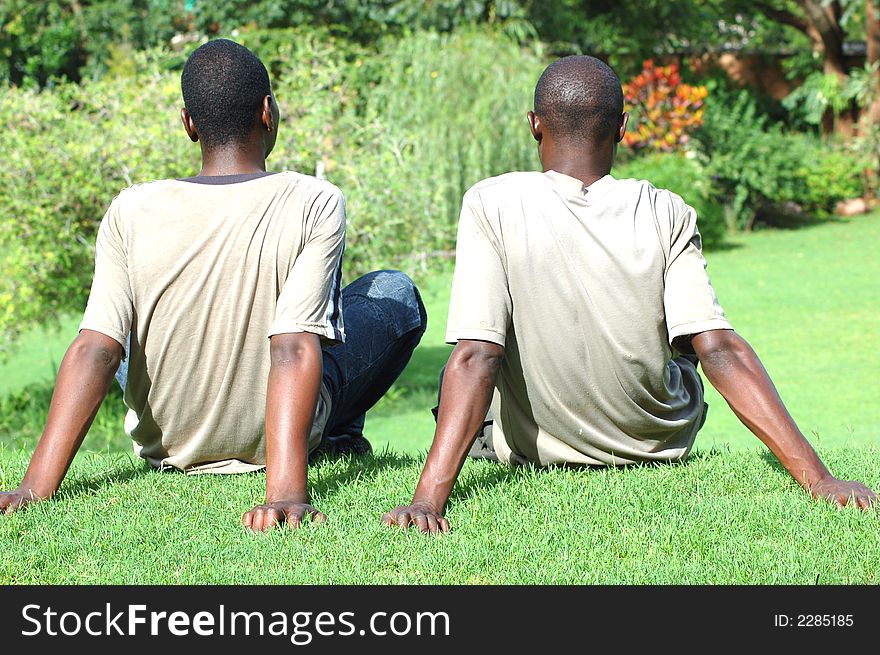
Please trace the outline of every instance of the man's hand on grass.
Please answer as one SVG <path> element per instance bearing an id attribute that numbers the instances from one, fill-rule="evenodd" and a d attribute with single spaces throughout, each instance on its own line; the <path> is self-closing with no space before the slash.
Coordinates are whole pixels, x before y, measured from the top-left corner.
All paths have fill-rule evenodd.
<path id="1" fill-rule="evenodd" d="M 875 492 L 863 484 L 857 481 L 840 480 L 830 475 L 818 482 L 810 485 L 809 490 L 812 496 L 817 499 L 824 499 L 840 507 L 852 505 L 864 510 L 880 507 L 880 500 Z"/>
<path id="2" fill-rule="evenodd" d="M 404 530 L 414 524 L 422 534 L 436 534 L 440 532 L 447 533 L 450 529 L 449 521 L 429 503 L 414 502 L 410 505 L 401 505 L 384 514 L 382 518 L 383 524 L 387 526 L 397 525 Z"/>
<path id="3" fill-rule="evenodd" d="M 42 498 L 29 489 L 23 489 L 19 488 L 12 491 L 6 492 L 0 491 L 0 513 L 7 514 L 11 514 L 21 509 L 34 502 L 42 500 Z"/>
<path id="4" fill-rule="evenodd" d="M 285 523 L 291 528 L 299 528 L 307 516 L 315 523 L 324 523 L 327 519 L 326 515 L 319 511 L 307 502 L 282 501 L 257 505 L 242 516 L 244 525 L 255 532 L 262 532 Z"/>

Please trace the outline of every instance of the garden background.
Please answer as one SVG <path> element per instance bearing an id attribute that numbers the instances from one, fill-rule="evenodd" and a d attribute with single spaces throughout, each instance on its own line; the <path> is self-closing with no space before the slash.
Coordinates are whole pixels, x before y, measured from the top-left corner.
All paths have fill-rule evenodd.
<path id="1" fill-rule="evenodd" d="M 253 49 L 269 67 L 282 116 L 277 146 L 267 164 L 327 177 L 345 192 L 348 211 L 347 279 L 380 267 L 410 272 L 425 293 L 430 327 L 402 378 L 367 418 L 366 434 L 377 450 L 374 458 L 317 463 L 310 471 L 312 497 L 331 520 L 326 527 L 255 537 L 240 529 L 239 515 L 262 497 L 262 476 L 196 479 L 148 472 L 133 457 L 122 427 L 122 394 L 111 391 L 57 499 L 0 521 L 1 582 L 160 582 L 739 583 L 878 583 L 877 515 L 837 510 L 811 501 L 709 388 L 710 415 L 688 464 L 619 471 L 501 470 L 483 462 L 467 462 L 448 512 L 454 531 L 440 540 L 388 532 L 377 523 L 382 512 L 409 499 L 432 436 L 437 374 L 450 352 L 443 335 L 458 213 L 463 192 L 482 177 L 539 166 L 525 118 L 542 68 L 559 55 L 586 53 L 608 60 L 622 79 L 632 120 L 612 175 L 645 178 L 679 193 L 697 209 L 712 280 L 731 321 L 758 351 L 797 422 L 835 473 L 880 488 L 877 378 L 880 368 L 877 172 L 880 162 L 880 16 L 876 0 L 659 1 L 538 0 L 264 0 L 255 2 L 0 0 L 0 335 L 0 489 L 16 486 L 42 428 L 58 364 L 78 325 L 92 275 L 95 230 L 112 197 L 129 184 L 196 173 L 199 152 L 179 127 L 179 72 L 189 52 L 207 38 L 229 37 Z"/>

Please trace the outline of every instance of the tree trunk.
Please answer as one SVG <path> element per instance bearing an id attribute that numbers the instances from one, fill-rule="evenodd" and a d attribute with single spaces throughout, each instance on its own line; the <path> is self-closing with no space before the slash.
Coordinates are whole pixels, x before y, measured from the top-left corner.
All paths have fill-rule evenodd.
<path id="1" fill-rule="evenodd" d="M 822 42 L 824 53 L 823 69 L 827 73 L 833 73 L 844 78 L 848 77 L 843 52 L 844 33 L 839 23 L 840 7 L 838 1 L 826 5 L 820 0 L 797 0 L 810 24 L 816 29 Z"/>
<path id="2" fill-rule="evenodd" d="M 839 2 L 824 3 L 820 0 L 797 0 L 809 23 L 819 35 L 823 53 L 823 73 L 836 75 L 844 84 L 848 79 L 848 73 L 843 52 L 844 33 L 840 25 L 841 8 Z M 828 133 L 830 125 L 833 132 L 845 138 L 853 137 L 854 130 L 854 113 L 852 109 L 846 109 L 835 120 L 826 118 L 823 122 L 823 132 Z"/>
<path id="3" fill-rule="evenodd" d="M 876 64 L 880 59 L 880 8 L 878 0 L 866 0 L 865 25 L 865 34 L 867 47 L 866 60 L 867 65 Z M 880 130 L 880 85 L 880 70 L 874 72 L 874 81 L 875 87 L 873 101 L 865 110 L 861 117 L 860 134 L 870 142 L 879 138 L 877 130 Z M 876 197 L 878 186 L 878 177 L 880 169 L 880 144 L 874 141 L 874 151 L 875 155 L 872 167 L 866 172 L 868 193 Z"/>
<path id="4" fill-rule="evenodd" d="M 865 26 L 867 50 L 866 64 L 871 65 L 880 61 L 880 8 L 878 0 L 866 0 Z M 875 93 L 874 100 L 864 114 L 864 118 L 868 123 L 869 128 L 880 123 L 880 70 L 874 73 Z"/>

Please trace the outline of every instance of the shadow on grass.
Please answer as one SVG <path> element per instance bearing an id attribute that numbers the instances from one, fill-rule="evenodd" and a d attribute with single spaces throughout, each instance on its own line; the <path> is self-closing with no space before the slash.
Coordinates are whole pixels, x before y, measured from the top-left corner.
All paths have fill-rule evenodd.
<path id="1" fill-rule="evenodd" d="M 711 246 L 704 246 L 704 253 L 710 255 L 716 252 L 722 252 L 738 250 L 744 247 L 743 244 L 726 240 L 719 243 L 712 244 Z"/>
<path id="2" fill-rule="evenodd" d="M 346 485 L 359 481 L 371 482 L 378 478 L 382 470 L 389 469 L 401 469 L 416 466 L 420 459 L 414 456 L 397 454 L 386 449 L 378 453 L 360 456 L 324 457 L 309 465 L 309 486 L 314 493 L 320 496 L 331 495 Z"/>
<path id="3" fill-rule="evenodd" d="M 384 469 L 415 469 L 420 474 L 425 460 L 424 456 L 401 454 L 386 449 L 376 454 L 358 457 L 346 456 L 334 459 L 321 459 L 310 467 L 310 487 L 316 495 L 324 496 L 332 494 L 347 485 L 356 482 L 375 483 Z M 480 462 L 478 467 L 468 469 L 458 480 L 450 496 L 450 503 L 463 501 L 476 494 L 482 493 L 497 485 L 516 478 L 519 474 L 518 468 L 492 462 Z M 413 480 L 413 488 L 405 491 L 410 495 L 416 486 Z"/>
<path id="4" fill-rule="evenodd" d="M 471 472 L 464 479 L 460 478 L 450 495 L 449 502 L 454 503 L 465 501 L 477 494 L 485 492 L 493 487 L 515 479 L 519 474 L 518 468 L 495 462 L 487 462 L 480 470 Z"/>
<path id="5" fill-rule="evenodd" d="M 66 497 L 89 494 L 100 489 L 108 483 L 123 483 L 133 479 L 145 476 L 153 470 L 146 461 L 138 459 L 133 455 L 129 455 L 118 453 L 112 453 L 112 468 L 100 474 L 76 475 L 63 482 L 59 492 L 58 497 Z"/>
<path id="6" fill-rule="evenodd" d="M 760 453 L 760 458 L 772 469 L 786 475 L 790 475 L 789 473 L 781 463 L 777 457 L 771 452 L 765 450 Z"/>
<path id="7" fill-rule="evenodd" d="M 765 208 L 758 213 L 753 226 L 753 231 L 760 231 L 777 229 L 782 230 L 797 230 L 814 227 L 830 223 L 841 224 L 851 223 L 852 218 L 834 215 L 824 217 L 820 217 L 807 213 L 769 208 Z"/>

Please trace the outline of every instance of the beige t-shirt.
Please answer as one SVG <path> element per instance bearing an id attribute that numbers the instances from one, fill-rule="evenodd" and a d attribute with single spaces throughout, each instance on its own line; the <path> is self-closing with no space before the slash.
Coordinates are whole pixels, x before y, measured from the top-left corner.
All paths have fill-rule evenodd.
<path id="1" fill-rule="evenodd" d="M 674 338 L 713 329 L 731 329 L 707 276 L 694 210 L 675 194 L 642 181 L 605 176 L 588 187 L 566 175 L 551 171 L 511 173 L 482 181 L 470 189 L 464 197 L 458 233 L 456 261 L 446 338 L 450 344 L 462 339 L 491 341 L 506 348 L 492 405 L 494 446 L 501 459 L 509 462 L 611 464 L 684 458 L 692 447 L 704 411 L 702 386 L 693 363 L 677 357 L 671 345 Z"/>
<path id="2" fill-rule="evenodd" d="M 289 171 L 230 184 L 209 185 L 180 180 L 165 180 L 132 186 L 115 197 L 100 225 L 97 238 L 95 275 L 81 328 L 101 332 L 125 346 L 127 334 L 131 334 L 125 402 L 129 409 L 124 427 L 135 443 L 135 452 L 156 467 L 175 467 L 190 472 L 243 472 L 265 466 L 265 404 L 270 361 L 268 336 L 305 331 L 319 335 L 325 344 L 344 341 L 341 305 L 341 264 L 345 239 L 345 202 L 340 190 L 328 182 Z M 328 390 L 322 385 L 309 445 L 316 448 L 330 411 Z"/>

